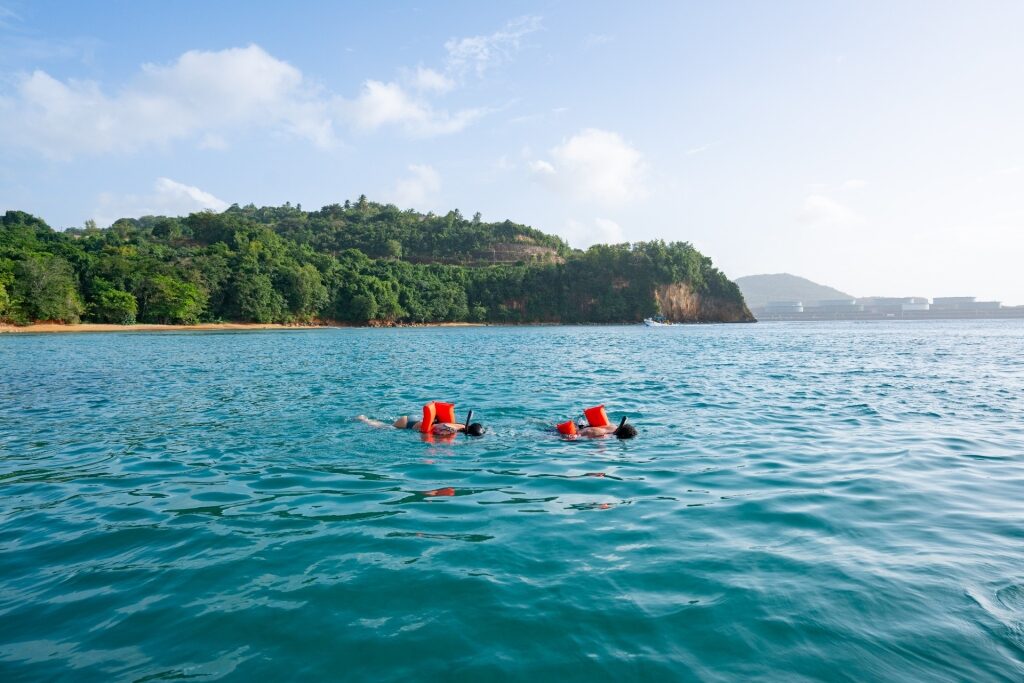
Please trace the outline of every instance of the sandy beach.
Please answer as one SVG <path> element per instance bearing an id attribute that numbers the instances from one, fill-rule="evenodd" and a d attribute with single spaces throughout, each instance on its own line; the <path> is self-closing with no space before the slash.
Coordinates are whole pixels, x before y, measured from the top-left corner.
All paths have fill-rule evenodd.
<path id="1" fill-rule="evenodd" d="M 247 330 L 301 330 L 348 327 L 361 327 L 336 322 L 302 325 L 294 325 L 271 323 L 204 323 L 192 325 L 158 324 L 147 324 L 125 325 L 90 323 L 68 324 L 47 322 L 20 326 L 0 323 L 0 334 L 9 333 L 15 334 L 32 333 L 79 333 L 124 332 L 192 331 Z M 398 325 L 371 325 L 366 327 L 478 327 L 483 325 L 479 323 L 453 322 L 455 323 L 414 323 Z"/>
<path id="2" fill-rule="evenodd" d="M 0 333 L 67 333 L 90 332 L 143 332 L 166 331 L 210 331 L 225 330 L 316 329 L 325 326 L 319 325 L 296 325 L 249 323 L 206 323 L 193 325 L 153 324 L 120 325 L 114 324 L 83 323 L 79 324 L 46 323 L 37 323 L 25 326 L 0 324 Z"/>

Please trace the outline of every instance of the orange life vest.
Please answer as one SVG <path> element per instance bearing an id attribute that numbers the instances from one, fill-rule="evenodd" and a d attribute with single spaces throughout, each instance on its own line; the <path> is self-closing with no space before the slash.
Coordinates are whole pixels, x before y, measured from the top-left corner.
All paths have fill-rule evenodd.
<path id="1" fill-rule="evenodd" d="M 436 407 L 434 402 L 429 403 L 424 405 L 422 410 L 423 414 L 419 427 L 420 431 L 424 433 L 429 433 L 436 417 Z"/>
<path id="2" fill-rule="evenodd" d="M 438 423 L 456 423 L 455 412 L 455 403 L 435 402 L 436 410 L 436 418 Z"/>
<path id="3" fill-rule="evenodd" d="M 605 427 L 611 425 L 607 415 L 607 414 L 603 405 L 600 405 L 583 410 L 589 425 L 593 427 Z"/>
<path id="4" fill-rule="evenodd" d="M 577 428 L 575 423 L 572 419 L 568 421 L 557 425 L 556 426 L 557 431 L 561 434 L 569 436 L 576 435 L 577 433 Z"/>
<path id="5" fill-rule="evenodd" d="M 455 423 L 455 405 L 452 403 L 433 401 L 423 406 L 423 418 L 419 426 L 420 431 L 424 433 L 429 433 L 435 422 L 442 423 Z"/>

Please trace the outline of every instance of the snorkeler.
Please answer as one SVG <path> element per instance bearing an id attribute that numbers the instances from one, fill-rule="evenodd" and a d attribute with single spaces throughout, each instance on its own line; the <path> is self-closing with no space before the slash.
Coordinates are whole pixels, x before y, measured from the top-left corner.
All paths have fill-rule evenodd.
<path id="1" fill-rule="evenodd" d="M 612 425 L 602 404 L 601 405 L 583 410 L 587 423 L 580 422 L 578 425 L 573 419 L 556 425 L 555 430 L 560 434 L 569 439 L 579 437 L 596 438 L 613 435 L 620 439 L 631 439 L 637 435 L 637 429 L 632 425 L 627 423 L 628 418 L 624 416 L 617 427 Z"/>
<path id="2" fill-rule="evenodd" d="M 618 426 L 607 425 L 599 427 L 587 426 L 577 430 L 577 435 L 590 438 L 595 438 L 609 435 L 613 435 L 620 439 L 629 439 L 634 438 L 637 434 L 637 429 L 631 424 L 627 424 L 627 418 L 623 417 Z"/>
<path id="3" fill-rule="evenodd" d="M 423 407 L 423 419 L 417 420 L 411 415 L 403 415 L 389 425 L 400 430 L 414 430 L 435 435 L 451 435 L 459 433 L 465 433 L 470 436 L 483 436 L 487 429 L 479 422 L 472 422 L 473 411 L 470 410 L 464 422 L 456 422 L 454 418 L 454 404 L 430 402 Z M 376 428 L 386 428 L 388 423 L 372 419 L 364 415 L 358 415 L 356 419 Z"/>

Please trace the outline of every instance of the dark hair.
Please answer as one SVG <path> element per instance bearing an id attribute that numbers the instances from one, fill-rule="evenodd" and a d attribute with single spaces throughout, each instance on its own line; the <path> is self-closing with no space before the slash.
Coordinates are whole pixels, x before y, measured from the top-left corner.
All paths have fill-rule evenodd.
<path id="1" fill-rule="evenodd" d="M 630 424 L 622 424 L 613 432 L 616 437 L 620 439 L 627 439 L 634 438 L 637 434 L 636 428 Z"/>
<path id="2" fill-rule="evenodd" d="M 478 423 L 473 423 L 468 425 L 466 429 L 466 433 L 470 436 L 483 436 L 486 430 L 482 424 Z"/>

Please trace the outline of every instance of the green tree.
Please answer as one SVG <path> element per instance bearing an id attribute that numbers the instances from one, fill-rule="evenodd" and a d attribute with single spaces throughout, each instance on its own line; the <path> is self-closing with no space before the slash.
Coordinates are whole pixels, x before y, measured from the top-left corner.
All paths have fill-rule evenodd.
<path id="1" fill-rule="evenodd" d="M 100 322 L 127 325 L 135 325 L 138 309 L 138 304 L 134 296 L 129 292 L 117 289 L 105 289 L 99 293 L 93 305 L 93 316 Z"/>
<path id="2" fill-rule="evenodd" d="M 207 297 L 195 284 L 164 275 L 157 275 L 148 280 L 145 285 L 145 293 L 143 309 L 143 319 L 147 322 L 166 324 L 193 324 L 197 323 L 205 308 Z"/>
<path id="3" fill-rule="evenodd" d="M 354 322 L 364 323 L 376 318 L 378 310 L 377 303 L 372 294 L 367 293 L 355 295 L 350 301 L 347 316 L 348 319 Z"/>
<path id="4" fill-rule="evenodd" d="M 137 319 L 149 322 L 185 322 L 207 319 L 278 321 L 324 318 L 356 322 L 391 321 L 632 322 L 657 311 L 656 290 L 680 282 L 716 311 L 746 311 L 739 288 L 688 242 L 653 242 L 595 246 L 585 251 L 573 250 L 559 238 L 514 222 L 486 223 L 478 213 L 467 221 L 457 209 L 441 216 L 374 203 L 361 195 L 357 203 L 331 204 L 311 213 L 291 205 L 264 207 L 233 205 L 222 213 L 202 212 L 183 218 L 152 216 L 119 219 L 109 228 L 84 227 L 57 232 L 36 217 L 14 210 L 0 215 L 0 315 L 9 320 L 76 319 L 87 302 L 91 317 L 107 320 L 130 320 L 132 294 L 137 302 Z"/>
<path id="5" fill-rule="evenodd" d="M 267 323 L 284 320 L 286 316 L 286 303 L 284 297 L 276 291 L 269 276 L 262 273 L 248 271 L 244 271 L 237 274 L 233 282 L 238 316 L 241 320 L 263 323 Z"/>
<path id="6" fill-rule="evenodd" d="M 283 270 L 281 274 L 282 291 L 287 303 L 287 308 L 295 319 L 303 321 L 308 321 L 317 316 L 329 299 L 328 291 L 318 270 L 310 264 L 293 265 Z"/>
<path id="7" fill-rule="evenodd" d="M 72 323 L 78 322 L 84 307 L 77 291 L 75 275 L 70 263 L 62 258 L 44 254 L 31 256 L 15 264 L 14 270 L 13 297 L 16 306 L 21 312 L 20 318 L 27 321 L 50 320 Z"/>
<path id="8" fill-rule="evenodd" d="M 0 280 L 0 321 L 7 319 L 10 308 L 10 298 L 7 292 L 5 283 Z"/>

